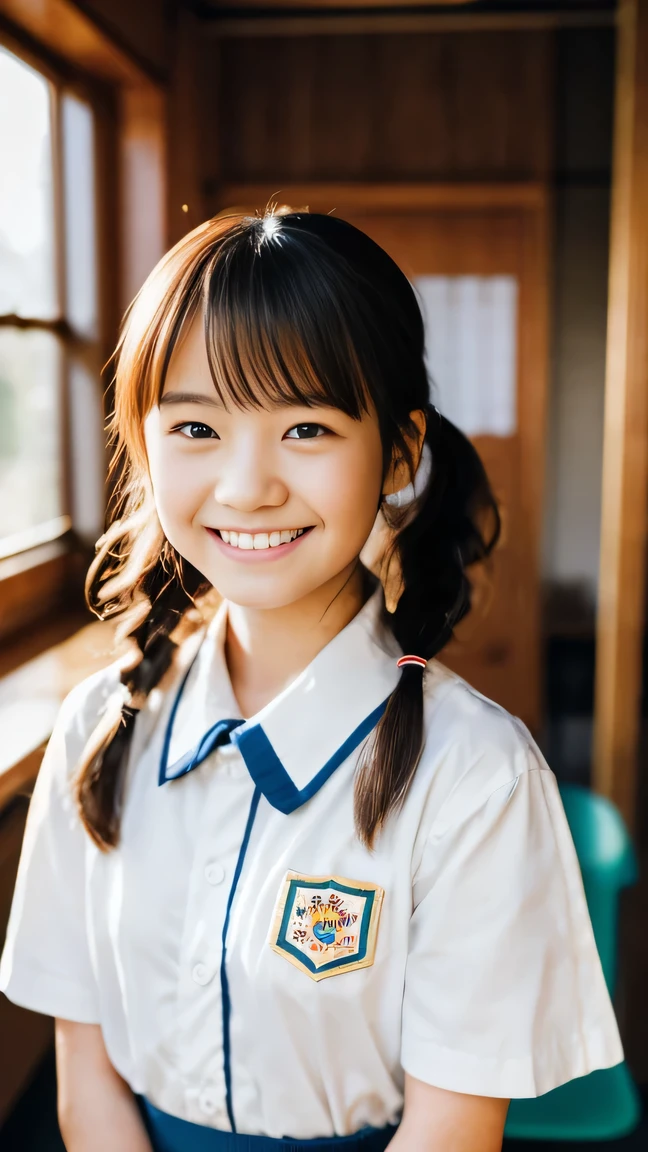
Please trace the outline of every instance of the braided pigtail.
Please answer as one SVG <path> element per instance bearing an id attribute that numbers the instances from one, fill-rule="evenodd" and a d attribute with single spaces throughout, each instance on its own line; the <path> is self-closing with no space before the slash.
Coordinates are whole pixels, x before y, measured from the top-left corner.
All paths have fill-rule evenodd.
<path id="1" fill-rule="evenodd" d="M 154 511 L 143 508 L 124 520 L 117 520 L 98 544 L 98 553 L 88 575 L 86 590 L 89 606 L 103 619 L 119 614 L 118 640 L 131 640 L 131 651 L 122 662 L 120 684 L 107 702 L 105 709 L 83 752 L 75 783 L 76 801 L 81 820 L 89 834 L 101 850 L 106 851 L 118 844 L 124 776 L 136 718 L 152 689 L 158 685 L 171 666 L 179 644 L 202 621 L 195 600 L 208 587 L 200 573 L 180 559 L 162 535 Z"/>
<path id="2" fill-rule="evenodd" d="M 452 635 L 454 628 L 471 608 L 471 588 L 466 569 L 489 556 L 500 535 L 500 518 L 481 460 L 473 446 L 459 430 L 430 406 L 427 412 L 426 441 L 432 452 L 432 476 L 423 494 L 408 509 L 395 513 L 385 506 L 384 515 L 396 535 L 382 567 L 389 579 L 397 568 L 400 594 L 393 613 L 385 612 L 385 623 L 404 652 L 429 660 L 441 651 Z M 391 812 L 403 803 L 422 751 L 424 732 L 422 668 L 414 664 L 403 665 L 400 678 L 375 733 L 360 762 L 355 791 L 355 819 L 360 838 L 369 846 Z"/>

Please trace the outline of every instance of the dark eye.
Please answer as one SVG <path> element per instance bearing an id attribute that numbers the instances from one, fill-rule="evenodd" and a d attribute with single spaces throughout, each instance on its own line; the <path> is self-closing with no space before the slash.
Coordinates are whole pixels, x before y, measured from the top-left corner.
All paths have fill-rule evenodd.
<path id="1" fill-rule="evenodd" d="M 295 425 L 286 433 L 284 438 L 305 439 L 317 438 L 327 434 L 327 429 L 321 425 L 313 423 Z"/>
<path id="2" fill-rule="evenodd" d="M 196 439 L 219 438 L 215 432 L 210 427 L 205 424 L 196 422 L 192 422 L 178 426 L 174 430 L 189 438 Z"/>

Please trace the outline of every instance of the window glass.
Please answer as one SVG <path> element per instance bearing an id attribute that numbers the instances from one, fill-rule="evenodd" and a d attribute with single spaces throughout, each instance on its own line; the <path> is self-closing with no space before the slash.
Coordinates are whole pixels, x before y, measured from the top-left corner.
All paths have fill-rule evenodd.
<path id="1" fill-rule="evenodd" d="M 45 78 L 5 49 L 0 48 L 0 149 L 2 160 L 0 167 L 0 313 L 47 319 L 55 318 L 59 312 L 56 295 L 51 122 L 51 88 Z"/>
<path id="2" fill-rule="evenodd" d="M 79 334 L 91 338 L 97 334 L 97 295 L 94 140 L 94 121 L 91 106 L 67 92 L 62 98 L 61 106 L 63 145 L 63 170 L 66 246 L 66 311 L 69 322 Z"/>
<path id="3" fill-rule="evenodd" d="M 0 328 L 0 514 L 0 557 L 9 555 L 41 540 L 58 535 L 63 527 L 59 522 L 65 511 L 63 504 L 64 478 L 62 473 L 61 368 L 61 347 L 58 339 L 49 332 Z"/>

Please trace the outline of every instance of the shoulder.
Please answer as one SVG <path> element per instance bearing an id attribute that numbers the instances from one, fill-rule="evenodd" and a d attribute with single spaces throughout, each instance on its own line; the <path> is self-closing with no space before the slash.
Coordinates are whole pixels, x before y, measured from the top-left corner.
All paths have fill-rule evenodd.
<path id="1" fill-rule="evenodd" d="M 121 662 L 117 660 L 82 680 L 71 689 L 61 704 L 60 717 L 68 728 L 85 728 L 95 722 L 104 709 L 109 699 L 115 692 L 120 683 L 121 671 Z"/>
<path id="2" fill-rule="evenodd" d="M 41 762 L 30 806 L 30 825 L 33 836 L 43 820 L 54 820 L 56 812 L 76 826 L 78 822 L 75 812 L 73 781 L 85 748 L 106 712 L 120 684 L 120 664 L 116 662 L 79 682 L 66 696 L 59 710 L 45 753 Z"/>
<path id="3" fill-rule="evenodd" d="M 482 807 L 494 792 L 511 790 L 521 776 L 537 771 L 552 774 L 539 748 L 523 722 L 473 688 L 463 679 L 436 661 L 432 661 L 427 674 L 424 692 L 425 724 L 425 741 L 418 772 L 419 784 L 429 795 L 431 810 L 443 825 L 455 825 Z"/>
<path id="4" fill-rule="evenodd" d="M 61 706 L 52 736 L 52 744 L 64 744 L 67 761 L 75 761 L 81 754 L 88 740 L 104 715 L 109 704 L 120 689 L 121 663 L 116 661 L 81 681 L 66 696 Z"/>

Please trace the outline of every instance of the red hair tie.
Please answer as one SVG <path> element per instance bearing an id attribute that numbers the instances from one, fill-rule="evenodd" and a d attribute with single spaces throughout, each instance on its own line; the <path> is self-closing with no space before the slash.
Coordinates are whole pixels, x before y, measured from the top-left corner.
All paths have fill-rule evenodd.
<path id="1" fill-rule="evenodd" d="M 425 669 L 427 662 L 424 658 L 416 655 L 403 655 L 397 662 L 397 666 L 400 668 L 409 665 L 413 665 Z"/>

